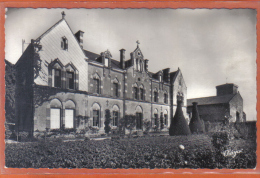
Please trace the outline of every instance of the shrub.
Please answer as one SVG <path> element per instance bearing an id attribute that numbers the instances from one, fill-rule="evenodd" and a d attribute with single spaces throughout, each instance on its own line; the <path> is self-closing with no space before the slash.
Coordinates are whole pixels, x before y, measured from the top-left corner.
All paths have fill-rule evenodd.
<path id="1" fill-rule="evenodd" d="M 218 150 L 225 148 L 229 143 L 228 133 L 226 132 L 217 132 L 213 134 L 212 137 L 212 143 L 214 147 Z"/>
<path id="2" fill-rule="evenodd" d="M 146 118 L 143 122 L 144 130 L 145 128 L 144 133 L 146 134 L 150 131 L 151 127 L 151 122 L 147 119 Z"/>
<path id="3" fill-rule="evenodd" d="M 104 125 L 105 123 L 105 126 L 104 130 L 105 128 L 105 133 L 108 134 L 109 133 L 111 129 L 110 125 L 111 117 L 110 111 L 111 110 L 107 109 L 105 111 L 105 120 Z"/>

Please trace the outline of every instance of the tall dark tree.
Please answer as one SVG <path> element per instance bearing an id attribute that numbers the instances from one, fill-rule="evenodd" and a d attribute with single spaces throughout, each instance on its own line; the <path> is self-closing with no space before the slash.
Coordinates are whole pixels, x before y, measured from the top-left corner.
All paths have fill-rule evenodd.
<path id="1" fill-rule="evenodd" d="M 161 130 L 164 129 L 164 122 L 163 113 L 161 111 L 160 118 L 160 128 Z"/>
<path id="2" fill-rule="evenodd" d="M 198 104 L 197 102 L 193 102 L 192 117 L 189 125 L 191 133 L 204 133 L 205 131 L 205 127 L 203 122 L 200 118 L 197 106 Z"/>
<path id="3" fill-rule="evenodd" d="M 6 60 L 5 61 L 5 65 L 6 63 L 5 70 L 5 105 L 6 119 L 6 123 L 15 123 L 15 69 L 13 65 L 14 64 L 12 64 Z"/>
<path id="4" fill-rule="evenodd" d="M 169 134 L 170 136 L 181 135 L 190 135 L 191 133 L 187 122 L 183 114 L 182 107 L 183 98 L 182 96 L 178 96 L 177 99 L 177 109 L 174 116 L 171 121 L 170 129 L 169 130 Z"/>
<path id="5" fill-rule="evenodd" d="M 105 133 L 109 134 L 108 133 L 110 132 L 111 128 L 110 126 L 111 118 L 110 110 L 108 109 L 106 109 L 105 112 L 105 120 L 104 125 L 105 123 L 105 127 L 104 130 L 105 128 Z"/>

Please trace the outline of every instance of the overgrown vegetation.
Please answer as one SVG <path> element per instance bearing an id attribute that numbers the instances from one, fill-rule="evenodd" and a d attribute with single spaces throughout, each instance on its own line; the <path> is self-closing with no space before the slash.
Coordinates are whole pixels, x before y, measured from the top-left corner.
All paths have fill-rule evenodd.
<path id="1" fill-rule="evenodd" d="M 6 144 L 6 149 L 5 154 L 7 167 L 22 168 L 103 168 L 184 168 L 233 168 L 254 168 L 256 165 L 255 143 L 251 140 L 246 140 L 246 145 L 243 139 L 230 140 L 229 147 L 232 151 L 243 150 L 234 157 L 229 155 L 217 154 L 217 150 L 213 145 L 210 137 L 206 135 L 191 135 L 189 136 L 178 136 L 150 137 L 150 136 L 135 138 L 104 140 L 98 141 L 86 139 L 86 141 L 82 141 L 64 142 L 60 139 L 56 139 L 50 142 L 43 142 L 10 144 Z M 184 145 L 185 149 L 179 149 L 179 144 Z"/>

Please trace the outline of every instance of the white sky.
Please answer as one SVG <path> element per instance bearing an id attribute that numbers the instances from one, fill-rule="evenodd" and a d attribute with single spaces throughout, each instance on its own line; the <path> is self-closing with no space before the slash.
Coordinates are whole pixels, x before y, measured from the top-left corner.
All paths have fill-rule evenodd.
<path id="1" fill-rule="evenodd" d="M 188 90 L 188 98 L 192 98 L 210 96 L 216 95 L 216 91 L 215 86 L 226 83 L 225 82 L 238 84 L 240 93 L 244 100 L 244 111 L 246 112 L 248 120 L 256 120 L 256 10 L 250 9 L 194 9 L 112 9 L 42 9 L 8 8 L 5 27 L 6 39 L 6 59 L 15 64 L 22 52 L 22 38 L 28 43 L 32 40 L 38 37 L 59 20 L 61 19 L 61 12 L 65 11 L 67 21 L 74 33 L 80 30 L 84 31 L 84 49 L 100 54 L 102 52 L 109 49 L 114 59 L 119 60 L 119 50 L 122 48 L 126 49 L 126 59 L 130 58 L 130 54 L 136 47 L 136 40 L 140 41 L 140 47 L 145 58 L 149 60 L 149 70 L 154 73 L 164 68 L 171 68 L 171 72 L 181 68 Z"/>

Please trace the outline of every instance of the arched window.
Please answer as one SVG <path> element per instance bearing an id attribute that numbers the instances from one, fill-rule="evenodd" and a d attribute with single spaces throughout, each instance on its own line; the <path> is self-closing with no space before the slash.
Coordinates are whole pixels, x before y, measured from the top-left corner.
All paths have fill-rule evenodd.
<path id="1" fill-rule="evenodd" d="M 65 117 L 64 121 L 63 125 L 64 123 L 64 128 L 74 128 L 74 124 L 75 112 L 75 104 L 72 100 L 68 100 L 65 104 Z"/>
<path id="2" fill-rule="evenodd" d="M 113 110 L 112 117 L 112 126 L 118 126 L 119 116 L 119 107 L 116 105 L 114 105 L 112 109 Z"/>
<path id="3" fill-rule="evenodd" d="M 101 127 L 99 126 L 101 126 L 100 115 L 100 105 L 96 103 L 94 103 L 92 107 L 93 113 L 93 126 Z"/>
<path id="4" fill-rule="evenodd" d="M 61 69 L 59 69 L 55 68 L 54 70 L 53 68 L 54 74 L 54 87 L 62 88 L 61 87 Z"/>
<path id="5" fill-rule="evenodd" d="M 64 50 L 68 50 L 68 41 L 66 37 L 62 37 L 61 44 L 61 48 Z"/>
<path id="6" fill-rule="evenodd" d="M 154 109 L 154 118 L 152 122 L 152 125 L 155 126 L 155 125 L 158 126 L 159 122 L 158 110 L 156 109 Z"/>
<path id="7" fill-rule="evenodd" d="M 113 96 L 118 97 L 119 95 L 119 86 L 118 81 L 119 80 L 115 79 L 113 81 Z"/>
<path id="8" fill-rule="evenodd" d="M 154 102 L 158 102 L 158 91 L 156 87 L 154 90 Z"/>
<path id="9" fill-rule="evenodd" d="M 136 83 L 133 85 L 133 98 L 137 100 L 138 98 L 138 87 Z"/>
<path id="10" fill-rule="evenodd" d="M 52 129 L 60 129 L 61 117 L 61 111 L 62 105 L 60 101 L 61 100 L 55 99 L 53 99 L 50 103 L 50 121 L 48 125 L 48 122 L 46 127 Z"/>
<path id="11" fill-rule="evenodd" d="M 62 80 L 64 68 L 63 64 L 61 63 L 59 59 L 56 59 L 50 63 L 48 67 L 49 75 L 48 80 L 49 78 L 48 84 L 49 86 L 54 87 L 60 88 L 64 85 L 62 85 Z"/>
<path id="12" fill-rule="evenodd" d="M 72 63 L 70 63 L 65 66 L 66 70 L 66 88 L 71 89 L 76 89 L 76 74 L 78 73 L 76 68 L 75 67 Z"/>
<path id="13" fill-rule="evenodd" d="M 142 129 L 143 125 L 143 108 L 142 110 L 141 106 L 137 106 L 136 109 L 136 129 Z"/>
<path id="14" fill-rule="evenodd" d="M 93 93 L 101 94 L 99 93 L 101 93 L 100 88 L 100 78 L 98 74 L 96 72 L 93 78 Z"/>
<path id="15" fill-rule="evenodd" d="M 141 60 L 140 61 L 140 69 L 141 73 L 143 70 L 143 64 Z"/>
<path id="16" fill-rule="evenodd" d="M 140 87 L 140 100 L 145 100 L 144 88 L 142 84 Z"/>

